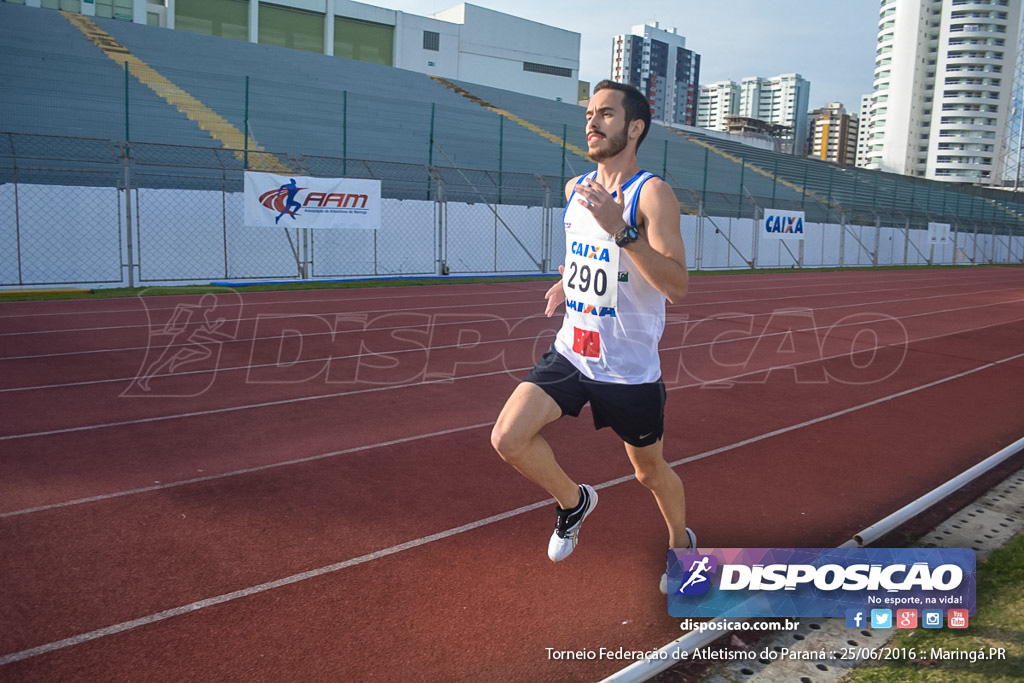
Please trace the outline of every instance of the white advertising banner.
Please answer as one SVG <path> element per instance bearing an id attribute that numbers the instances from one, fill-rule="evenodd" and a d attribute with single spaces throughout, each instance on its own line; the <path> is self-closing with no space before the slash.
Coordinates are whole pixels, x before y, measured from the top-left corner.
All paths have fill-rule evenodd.
<path id="1" fill-rule="evenodd" d="M 791 211 L 772 209 L 765 209 L 761 230 L 764 237 L 775 239 L 798 240 L 804 239 L 805 215 L 803 211 Z"/>
<path id="2" fill-rule="evenodd" d="M 282 176 L 270 173 L 245 171 L 244 179 L 244 223 L 246 227 L 277 227 L 343 229 L 379 229 L 381 221 L 381 184 L 379 180 L 302 177 Z"/>
<path id="3" fill-rule="evenodd" d="M 943 245 L 951 243 L 951 225 L 947 223 L 932 223 L 931 221 L 928 225 L 928 240 L 929 244 L 936 244 Z"/>

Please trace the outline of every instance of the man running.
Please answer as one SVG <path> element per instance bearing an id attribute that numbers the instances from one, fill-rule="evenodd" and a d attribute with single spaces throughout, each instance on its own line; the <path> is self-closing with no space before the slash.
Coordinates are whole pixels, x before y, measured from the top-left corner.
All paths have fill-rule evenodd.
<path id="1" fill-rule="evenodd" d="M 635 87 L 606 80 L 598 83 L 586 109 L 588 155 L 597 163 L 597 170 L 571 180 L 565 187 L 567 203 L 564 215 L 567 248 L 561 281 L 546 291 L 546 315 L 551 317 L 563 302 L 567 310 L 554 344 L 507 400 L 492 431 L 492 445 L 504 460 L 556 498 L 557 523 L 548 545 L 549 559 L 558 562 L 571 555 L 576 545 L 581 524 L 597 505 L 598 495 L 592 486 L 575 483 L 561 468 L 539 430 L 564 415 L 576 416 L 589 401 L 596 429 L 610 426 L 623 441 L 638 480 L 652 492 L 668 527 L 670 548 L 697 547 L 694 533 L 686 527 L 683 483 L 663 457 L 663 425 L 665 389 L 661 376 L 658 346 L 664 327 L 666 299 L 675 304 L 685 296 L 688 286 L 685 252 L 680 230 L 680 208 L 672 189 L 661 179 L 640 169 L 635 156 L 651 125 L 650 104 Z M 661 591 L 666 592 L 667 580 L 662 576 Z"/>

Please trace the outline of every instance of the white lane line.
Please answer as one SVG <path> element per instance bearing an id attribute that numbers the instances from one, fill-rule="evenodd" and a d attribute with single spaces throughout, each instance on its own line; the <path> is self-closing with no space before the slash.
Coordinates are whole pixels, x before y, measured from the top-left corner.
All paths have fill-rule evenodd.
<path id="1" fill-rule="evenodd" d="M 212 481 L 240 475 L 265 471 L 281 467 L 295 465 L 343 455 L 347 455 L 466 431 L 492 426 L 494 421 L 477 424 L 462 426 L 343 449 L 290 460 L 283 461 L 200 477 L 148 486 L 139 488 L 66 501 L 1 513 L 0 519 L 2 519 L 87 503 L 104 501 L 122 497 Z"/>
<path id="2" fill-rule="evenodd" d="M 0 666 L 16 662 L 135 629 L 217 605 L 248 597 L 336 572 L 429 544 L 549 506 L 551 500 L 543 500 L 505 512 L 344 561 L 198 601 L 21 651 L 0 656 Z M 1023 357 L 1022 353 L 966 371 L 842 410 L 743 440 L 730 445 L 711 450 L 669 463 L 673 467 L 716 455 L 823 422 L 974 374 Z M 603 489 L 634 480 L 633 474 L 597 484 L 594 488 Z"/>
<path id="3" fill-rule="evenodd" d="M 336 297 L 282 299 L 266 301 L 255 301 L 251 299 L 272 296 L 281 292 L 254 292 L 225 287 L 221 293 L 237 293 L 247 298 L 246 305 L 267 306 L 312 303 L 356 303 L 366 301 L 390 301 L 396 299 L 420 299 L 457 298 L 495 294 L 519 294 L 545 290 L 556 275 L 549 274 L 550 279 L 533 283 L 499 283 L 509 285 L 535 285 L 531 287 L 504 288 L 498 291 L 415 293 L 397 294 L 395 288 L 350 288 L 335 290 L 341 293 Z M 759 288 L 760 291 L 793 289 L 803 289 L 809 284 L 816 286 L 838 286 L 865 281 L 854 273 L 816 273 L 809 272 L 791 276 L 773 275 L 772 280 L 773 287 Z M 924 277 L 924 273 L 911 272 L 910 275 L 921 275 L 920 279 L 898 278 L 871 280 L 868 284 L 877 285 L 936 282 L 951 286 L 962 286 L 966 284 L 987 284 L 1004 280 L 1013 280 L 1016 273 L 957 273 L 964 276 L 978 279 L 955 281 L 940 277 Z M 734 275 L 726 276 L 710 275 L 701 281 L 700 293 L 711 295 L 744 291 L 749 291 L 749 287 L 713 288 L 720 282 L 726 284 L 745 282 L 754 278 L 764 278 L 766 274 Z M 137 307 L 88 310 L 0 314 L 0 320 L 26 318 L 135 313 L 140 311 Z M 197 299 L 202 295 L 182 293 L 163 296 L 157 300 L 170 302 L 182 299 Z M 353 300 L 353 295 L 359 292 L 379 291 L 386 289 L 389 293 L 379 296 L 362 296 Z M 5 307 L 21 305 L 39 305 L 39 301 L 4 302 Z M 161 311 L 173 311 L 173 306 L 152 308 Z M 119 299 L 137 303 L 140 296 Z M 807 274 L 820 276 L 811 283 L 807 278 Z"/>
<path id="4" fill-rule="evenodd" d="M 337 398 L 341 397 L 461 381 L 528 371 L 531 367 L 505 368 L 500 370 L 457 377 L 428 380 L 407 384 L 381 386 L 309 396 L 305 396 L 181 413 L 47 430 L 35 432 L 0 435 L 0 442 L 78 432 L 198 417 Z M 971 332 L 991 327 L 1019 322 L 1020 318 L 975 328 L 971 328 L 914 340 L 905 340 L 910 343 Z M 781 332 L 727 340 L 731 342 L 790 334 L 789 329 Z M 666 352 L 723 342 L 706 342 L 698 345 L 667 347 L 658 351 Z M 789 364 L 785 367 L 795 367 L 810 362 L 816 362 L 828 359 L 819 357 L 805 362 Z M 673 389 L 685 388 L 700 385 L 697 383 L 673 387 Z M 908 318 L 934 314 L 922 313 L 904 317 Z M 765 371 L 760 370 L 737 376 L 741 377 Z M 726 382 L 736 378 L 731 376 L 720 381 Z M 827 358 L 837 358 L 848 354 L 838 354 Z M 801 331 L 810 331 L 823 328 L 816 327 Z M 1002 305 L 1006 302 L 985 305 Z"/>
<path id="5" fill-rule="evenodd" d="M 415 313 L 425 311 L 443 311 L 481 307 L 487 305 L 487 302 L 468 304 L 452 304 L 394 309 L 388 308 L 365 310 L 348 310 L 331 312 L 327 315 Z M 11 332 L 0 332 L 0 337 L 56 334 L 141 329 L 151 329 L 151 323 L 144 324 L 116 325 L 93 327 Z M 837 292 L 818 292 L 809 294 L 805 291 L 791 296 L 756 298 L 744 298 L 727 301 L 687 302 L 686 306 L 715 306 L 769 302 L 820 297 L 835 297 Z M 889 287 L 877 289 L 860 289 L 852 294 L 875 294 L 889 292 L 907 292 L 958 286 L 959 283 L 944 283 L 922 287 Z M 976 292 L 959 292 L 937 295 L 933 298 L 955 296 L 968 296 L 1006 289 L 1013 291 L 1016 283 L 1011 282 L 1001 289 L 983 290 Z M 503 306 L 522 305 L 538 306 L 538 299 L 504 302 Z M 257 320 L 257 316 L 238 319 L 239 323 Z M 772 288 L 764 288 L 757 291 L 767 291 Z M 161 311 L 171 311 L 174 309 L 157 309 Z M 872 305 L 872 301 L 862 305 Z M 320 313 L 307 315 L 320 316 Z M 993 283 L 981 282 L 985 285 Z M 140 313 L 147 311 L 136 311 Z"/>
<path id="6" fill-rule="evenodd" d="M 237 470 L 214 475 L 116 492 L 7 512 L 0 514 L 0 519 L 36 512 L 86 503 L 100 501 L 218 479 L 300 463 L 388 446 L 400 443 L 406 443 L 426 438 L 493 426 L 493 421 L 466 426 L 456 427 L 441 431 L 371 444 L 310 456 L 304 458 Z M 746 376 L 762 374 L 768 369 L 760 369 L 731 376 L 717 381 L 728 382 L 741 379 Z M 838 354 L 833 356 L 794 363 L 786 367 L 794 367 L 832 359 L 846 354 Z M 700 386 L 702 381 L 689 384 L 668 387 L 666 391 L 672 391 Z M 913 341 L 920 342 L 952 335 L 942 334 Z M 1004 322 L 972 329 L 972 331 L 999 326 Z"/>
<path id="7" fill-rule="evenodd" d="M 383 327 L 369 330 L 344 331 L 339 334 L 349 334 L 359 332 L 384 332 L 398 330 L 422 330 L 426 332 L 441 327 L 482 323 L 508 322 L 507 318 L 493 318 L 434 323 L 422 325 Z M 386 351 L 298 360 L 288 366 L 324 361 L 380 356 L 386 356 L 463 347 L 457 344 L 444 346 Z M 1009 299 L 984 304 L 922 312 L 900 316 L 886 316 L 878 320 L 907 320 L 912 318 L 1022 303 L 1024 299 Z M 124 382 L 135 380 L 133 376 L 51 384 L 2 388 L 0 393 Z M 898 299 L 867 303 L 842 304 L 805 309 L 813 313 L 838 309 L 924 301 L 934 299 L 947 299 L 954 295 L 939 295 L 909 299 Z M 0 361 L 30 360 L 63 356 L 148 350 L 146 346 L 100 350 L 6 357 L 0 357 Z M 688 318 L 681 320 L 673 320 L 671 314 L 667 316 L 666 327 L 708 320 L 722 321 L 737 318 L 749 318 L 757 316 L 770 316 L 775 312 L 744 313 L 736 312 L 707 318 Z M 198 375 L 278 366 L 274 363 L 261 364 L 178 372 L 174 376 Z M 235 339 L 223 344 L 236 344 L 281 339 L 276 336 Z M 477 346 L 535 339 L 536 336 L 480 341 Z M 328 335 L 335 339 L 338 335 L 332 332 L 317 332 L 303 335 L 303 339 Z M 794 330 L 792 332 L 807 332 L 833 328 L 834 325 Z M 535 319 L 544 321 L 538 314 L 521 319 L 516 325 Z M 168 349 L 187 346 L 183 343 L 164 347 Z M 1003 290 L 989 290 L 981 293 L 989 293 Z M 742 341 L 735 338 L 729 341 Z"/>

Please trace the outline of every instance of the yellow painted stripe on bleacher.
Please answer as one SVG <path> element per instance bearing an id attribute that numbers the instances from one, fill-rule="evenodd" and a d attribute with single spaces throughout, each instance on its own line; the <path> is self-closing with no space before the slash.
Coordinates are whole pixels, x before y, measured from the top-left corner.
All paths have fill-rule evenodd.
<path id="1" fill-rule="evenodd" d="M 213 110 L 181 88 L 177 86 L 129 51 L 90 19 L 80 14 L 62 11 L 65 18 L 111 59 L 121 65 L 127 64 L 128 72 L 206 132 L 224 148 L 233 150 L 237 159 L 243 159 L 246 139 L 244 134 Z M 275 155 L 268 153 L 249 137 L 249 157 L 255 156 L 255 164 L 250 158 L 250 166 L 288 175 L 294 171 L 279 160 Z"/>
<path id="2" fill-rule="evenodd" d="M 767 178 L 772 179 L 780 184 L 817 201 L 822 204 L 838 210 L 842 208 L 840 204 L 834 202 L 830 203 L 809 190 L 780 176 L 776 176 L 769 172 L 751 163 L 745 161 L 707 142 L 692 137 L 680 130 L 673 128 L 668 128 L 678 135 L 697 145 L 704 147 L 728 160 L 742 165 L 746 168 Z"/>
<path id="3" fill-rule="evenodd" d="M 448 80 L 436 75 L 429 75 L 432 79 L 475 103 L 500 115 L 512 121 L 560 147 L 564 144 L 566 149 L 574 154 L 592 162 L 588 155 L 587 151 L 536 125 L 515 114 L 494 105 L 473 94 Z"/>
<path id="4" fill-rule="evenodd" d="M 1008 205 L 1000 203 L 990 198 L 982 197 L 983 200 L 998 209 L 1010 214 L 1019 221 L 1022 219 L 1022 216 L 1016 211 Z"/>
<path id="5" fill-rule="evenodd" d="M 559 146 L 563 145 L 563 139 L 515 114 L 494 105 L 440 76 L 430 75 L 432 79 L 471 101 L 516 123 L 539 135 L 543 138 Z M 585 159 L 590 163 L 594 163 L 585 150 L 573 144 L 566 141 L 565 145 L 566 149 Z M 690 207 L 683 202 L 679 201 L 681 211 L 691 215 L 696 214 L 696 210 Z"/>

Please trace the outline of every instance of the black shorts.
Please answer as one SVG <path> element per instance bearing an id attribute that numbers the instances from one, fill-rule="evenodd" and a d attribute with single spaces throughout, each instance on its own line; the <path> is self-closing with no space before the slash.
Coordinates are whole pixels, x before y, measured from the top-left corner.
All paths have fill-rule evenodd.
<path id="1" fill-rule="evenodd" d="M 584 405 L 590 401 L 595 428 L 611 427 L 622 440 L 631 445 L 641 447 L 652 445 L 662 438 L 664 431 L 664 410 L 666 395 L 665 385 L 660 378 L 656 382 L 630 385 L 596 381 L 585 376 L 567 359 L 552 348 L 540 360 L 524 380 L 540 387 L 559 405 L 563 415 L 578 416 Z"/>

